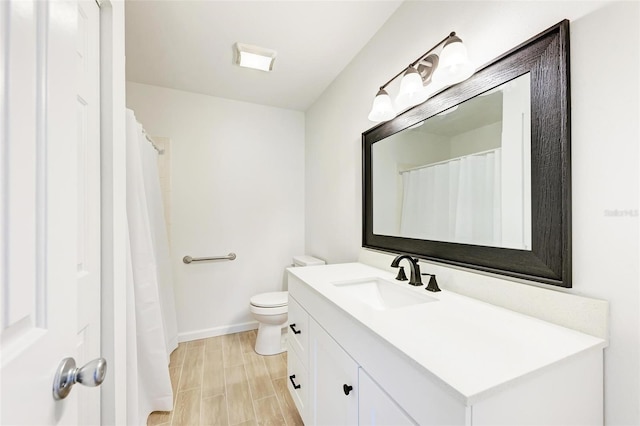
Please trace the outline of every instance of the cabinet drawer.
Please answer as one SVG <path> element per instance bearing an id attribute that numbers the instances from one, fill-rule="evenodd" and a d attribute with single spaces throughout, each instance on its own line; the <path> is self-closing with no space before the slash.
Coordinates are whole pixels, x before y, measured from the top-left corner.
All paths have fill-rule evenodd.
<path id="1" fill-rule="evenodd" d="M 304 423 L 307 423 L 307 409 L 309 389 L 309 377 L 307 369 L 303 365 L 295 351 L 291 349 L 292 343 L 288 342 L 289 350 L 287 356 L 287 383 L 288 389 L 299 413 L 302 418 Z"/>
<path id="2" fill-rule="evenodd" d="M 308 369 L 308 363 L 309 327 L 309 315 L 300 305 L 295 299 L 289 296 L 288 305 L 288 340 L 290 343 L 290 347 L 292 347 L 299 357 L 304 367 Z"/>

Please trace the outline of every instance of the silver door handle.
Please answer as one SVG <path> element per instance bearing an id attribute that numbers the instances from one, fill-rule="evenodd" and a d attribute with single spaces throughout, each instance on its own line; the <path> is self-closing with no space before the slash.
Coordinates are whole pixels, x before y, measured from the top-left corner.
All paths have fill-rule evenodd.
<path id="1" fill-rule="evenodd" d="M 99 358 L 92 361 L 77 369 L 74 358 L 69 357 L 62 360 L 58 368 L 54 379 L 53 388 L 53 396 L 55 400 L 60 400 L 65 398 L 70 393 L 72 386 L 76 383 L 91 387 L 99 386 L 103 382 L 106 375 L 107 363 L 104 358 Z"/>

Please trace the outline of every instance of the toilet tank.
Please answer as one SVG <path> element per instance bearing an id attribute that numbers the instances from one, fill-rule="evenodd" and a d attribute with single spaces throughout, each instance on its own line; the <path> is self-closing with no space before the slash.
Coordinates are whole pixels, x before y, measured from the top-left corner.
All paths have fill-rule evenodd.
<path id="1" fill-rule="evenodd" d="M 320 265 L 324 265 L 326 262 L 320 259 L 310 256 L 305 255 L 302 255 L 298 256 L 294 256 L 293 259 L 293 266 L 298 267 L 309 266 Z"/>

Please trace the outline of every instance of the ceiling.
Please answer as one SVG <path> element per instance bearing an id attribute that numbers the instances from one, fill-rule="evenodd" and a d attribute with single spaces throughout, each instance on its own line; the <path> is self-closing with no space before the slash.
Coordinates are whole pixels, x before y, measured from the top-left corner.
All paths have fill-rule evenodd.
<path id="1" fill-rule="evenodd" d="M 385 1 L 376 0 L 322 1 L 293 0 L 287 1 L 244 1 L 126 0 L 126 77 L 130 81 L 305 112 L 401 4 L 403 0 Z M 233 45 L 237 42 L 256 45 L 278 51 L 272 73 L 234 66 Z"/>

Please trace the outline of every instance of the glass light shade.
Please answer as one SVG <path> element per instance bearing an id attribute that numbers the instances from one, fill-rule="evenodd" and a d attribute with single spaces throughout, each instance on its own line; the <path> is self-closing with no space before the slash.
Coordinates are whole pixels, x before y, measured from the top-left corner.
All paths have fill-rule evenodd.
<path id="1" fill-rule="evenodd" d="M 368 116 L 368 120 L 375 122 L 380 122 L 387 121 L 392 119 L 397 115 L 391 101 L 391 99 L 387 92 L 383 89 L 380 89 L 376 95 L 373 102 L 372 108 Z"/>
<path id="2" fill-rule="evenodd" d="M 433 81 L 448 85 L 456 84 L 472 76 L 475 71 L 474 67 L 469 61 L 466 48 L 460 39 L 455 35 L 446 42 L 440 55 L 440 59 L 439 64 L 433 76 Z"/>
<path id="3" fill-rule="evenodd" d="M 426 87 L 423 86 L 417 91 L 405 93 L 399 93 L 395 100 L 395 103 L 399 111 L 401 111 L 408 108 L 422 103 L 428 99 L 433 93 L 429 90 L 428 86 Z"/>
<path id="4" fill-rule="evenodd" d="M 423 99 L 424 95 L 424 88 L 422 79 L 419 73 L 415 68 L 411 66 L 405 72 L 400 83 L 400 88 L 396 100 L 396 104 L 402 109 L 415 105 L 424 101 L 426 98 Z"/>
<path id="5" fill-rule="evenodd" d="M 466 48 L 462 42 L 461 39 L 456 36 L 452 36 L 449 40 L 446 41 L 442 51 L 440 55 L 440 65 L 446 67 L 461 63 L 468 62 L 468 57 Z"/>

